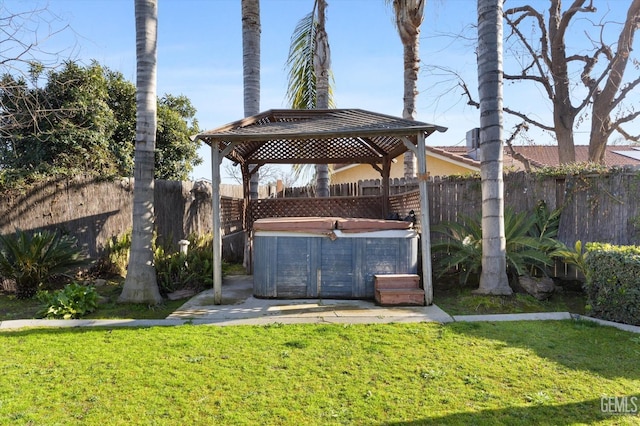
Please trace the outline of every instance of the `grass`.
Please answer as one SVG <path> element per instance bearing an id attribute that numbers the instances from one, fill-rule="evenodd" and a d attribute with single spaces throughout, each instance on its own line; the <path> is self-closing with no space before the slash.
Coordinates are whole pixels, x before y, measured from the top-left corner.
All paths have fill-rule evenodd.
<path id="1" fill-rule="evenodd" d="M 122 318 L 145 319 L 164 319 L 184 303 L 187 299 L 181 299 L 172 301 L 165 299 L 163 303 L 153 306 L 142 304 L 118 304 L 117 300 L 122 291 L 122 286 L 124 282 L 124 278 L 117 276 L 106 280 L 106 284 L 95 287 L 101 298 L 98 308 L 95 312 L 82 317 L 88 319 L 115 319 Z M 0 288 L 0 321 L 22 319 L 31 319 L 35 318 L 42 305 L 37 299 L 23 300 L 16 299 L 12 293 L 4 291 Z M 223 263 L 223 271 L 224 275 L 242 275 L 247 273 L 242 264 Z"/>
<path id="2" fill-rule="evenodd" d="M 518 293 L 508 296 L 473 295 L 472 291 L 478 287 L 454 285 L 450 283 L 435 282 L 434 287 L 434 302 L 447 313 L 451 315 L 509 314 L 516 313 L 557 312 L 568 312 L 580 314 L 585 314 L 586 296 L 582 291 L 568 290 L 554 293 L 549 300 L 540 301 L 530 295 Z"/>
<path id="3" fill-rule="evenodd" d="M 213 327 L 193 325 L 134 329 L 33 329 L 0 333 L 3 355 L 0 359 L 0 424 L 208 424 L 269 425 L 384 424 L 407 425 L 432 424 L 459 425 L 638 424 L 638 416 L 605 414 L 601 410 L 601 397 L 639 397 L 640 383 L 640 338 L 630 333 L 581 321 L 551 321 L 547 322 L 358 325 L 290 325 Z"/>

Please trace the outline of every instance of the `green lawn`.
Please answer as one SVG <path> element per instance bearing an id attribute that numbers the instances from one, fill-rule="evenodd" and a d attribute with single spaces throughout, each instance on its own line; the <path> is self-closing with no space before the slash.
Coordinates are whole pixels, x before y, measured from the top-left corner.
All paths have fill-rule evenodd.
<path id="1" fill-rule="evenodd" d="M 429 424 L 480 425 L 639 424 L 639 416 L 602 414 L 601 397 L 636 397 L 640 406 L 640 336 L 581 321 L 546 322 L 360 325 L 290 325 L 214 327 L 193 325 L 136 329 L 37 329 L 0 332 L 0 424 L 110 424 L 226 424 L 267 425 L 384 424 L 408 425 Z"/>
<path id="2" fill-rule="evenodd" d="M 478 286 L 467 286 L 463 287 L 452 285 L 447 286 L 438 285 L 434 287 L 434 303 L 450 315 L 510 314 L 515 313 L 560 312 L 567 312 L 579 314 L 585 314 L 586 296 L 583 291 L 568 291 L 556 292 L 547 300 L 541 301 L 527 294 L 517 293 L 510 296 L 500 296 L 476 295 L 471 293 Z"/>

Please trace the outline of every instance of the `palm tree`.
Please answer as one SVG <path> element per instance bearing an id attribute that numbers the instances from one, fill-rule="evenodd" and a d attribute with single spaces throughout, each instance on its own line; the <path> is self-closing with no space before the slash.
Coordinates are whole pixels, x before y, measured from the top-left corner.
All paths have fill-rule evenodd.
<path id="1" fill-rule="evenodd" d="M 133 225 L 130 258 L 125 282 L 118 302 L 158 304 L 162 299 L 157 285 L 152 246 L 154 223 L 154 157 L 157 121 L 156 71 L 157 65 L 157 0 L 135 0 L 137 77 L 136 104 L 137 109 L 135 159 L 134 172 L 135 183 L 134 188 Z"/>
<path id="2" fill-rule="evenodd" d="M 244 113 L 245 117 L 253 116 L 260 112 L 260 35 L 261 31 L 260 16 L 260 4 L 259 0 L 241 0 L 242 16 L 243 67 L 244 107 Z M 250 199 L 258 199 L 259 170 L 257 170 L 251 175 L 250 188 Z"/>
<path id="3" fill-rule="evenodd" d="M 404 55 L 404 105 L 402 117 L 406 119 L 415 120 L 416 116 L 415 107 L 415 102 L 418 94 L 417 85 L 419 66 L 419 43 L 420 27 L 423 21 L 424 15 L 423 13 L 426 0 L 392 0 L 397 29 L 403 45 Z M 412 178 L 416 176 L 417 163 L 413 151 L 409 150 L 404 153 L 404 178 Z M 387 4 L 391 0 L 386 0 Z"/>
<path id="4" fill-rule="evenodd" d="M 292 36 L 288 59 L 286 64 L 289 69 L 289 78 L 287 94 L 291 107 L 299 109 L 310 109 L 317 108 L 321 109 L 334 108 L 333 96 L 332 79 L 330 68 L 330 50 L 325 25 L 327 0 L 315 0 L 312 12 L 301 20 L 296 27 Z M 317 194 L 321 197 L 329 196 L 329 169 L 327 164 L 319 164 L 315 166 Z"/>
<path id="5" fill-rule="evenodd" d="M 260 0 L 242 0 L 241 4 L 242 14 L 243 69 L 244 111 L 245 118 L 260 113 L 260 62 L 261 58 L 260 41 L 261 26 L 260 21 Z M 249 199 L 258 199 L 259 177 L 260 179 L 259 170 L 255 170 L 250 179 Z M 250 270 L 250 241 L 247 234 L 245 235 L 244 258 L 244 265 L 247 270 Z M 254 171 L 250 165 L 249 171 Z"/>
<path id="6" fill-rule="evenodd" d="M 477 8 L 478 14 L 478 85 L 480 104 L 480 148 L 482 204 L 482 267 L 479 288 L 476 292 L 480 294 L 511 294 L 506 271 L 506 246 L 504 222 L 503 177 L 503 164 L 502 71 L 502 0 L 478 0 Z"/>

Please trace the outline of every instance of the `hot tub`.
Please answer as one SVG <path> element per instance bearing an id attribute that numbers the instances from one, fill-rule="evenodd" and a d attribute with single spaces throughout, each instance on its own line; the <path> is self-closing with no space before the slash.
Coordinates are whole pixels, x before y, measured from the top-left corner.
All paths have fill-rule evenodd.
<path id="1" fill-rule="evenodd" d="M 253 243 L 254 259 L 254 296 L 265 298 L 319 298 L 374 299 L 374 274 L 416 274 L 418 259 L 418 235 L 412 228 L 412 224 L 407 222 L 364 219 L 325 218 L 260 219 L 254 223 Z"/>

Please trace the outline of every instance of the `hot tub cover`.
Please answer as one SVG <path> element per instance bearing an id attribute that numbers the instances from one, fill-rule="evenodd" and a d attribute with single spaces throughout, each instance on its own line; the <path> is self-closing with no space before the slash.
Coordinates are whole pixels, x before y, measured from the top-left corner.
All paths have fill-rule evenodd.
<path id="1" fill-rule="evenodd" d="M 253 231 L 280 231 L 328 234 L 335 230 L 339 230 L 348 233 L 367 232 L 389 230 L 407 230 L 412 228 L 412 223 L 404 221 L 361 218 L 319 217 L 288 217 L 286 218 L 269 218 L 259 219 L 254 222 L 253 227 Z"/>

